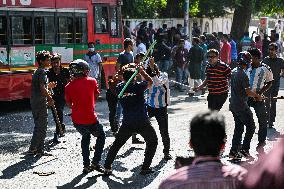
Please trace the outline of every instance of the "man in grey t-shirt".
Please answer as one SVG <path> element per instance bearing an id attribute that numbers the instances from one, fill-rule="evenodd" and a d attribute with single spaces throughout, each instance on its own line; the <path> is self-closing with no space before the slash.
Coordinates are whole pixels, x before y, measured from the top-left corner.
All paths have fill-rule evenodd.
<path id="1" fill-rule="evenodd" d="M 32 138 L 28 153 L 26 154 L 35 155 L 46 155 L 43 150 L 44 146 L 44 141 L 46 136 L 47 126 L 47 120 L 48 116 L 47 111 L 47 105 L 53 105 L 54 101 L 52 98 L 51 94 L 48 90 L 48 86 L 52 89 L 55 85 L 55 83 L 47 84 L 47 77 L 45 69 L 50 63 L 50 53 L 47 51 L 41 51 L 37 53 L 36 57 L 39 67 L 34 73 L 32 79 L 31 99 L 30 100 L 32 111 L 34 121 L 34 125 L 35 125 Z"/>
<path id="2" fill-rule="evenodd" d="M 264 57 L 263 63 L 269 66 L 273 74 L 273 79 L 272 85 L 268 91 L 264 94 L 267 98 L 266 102 L 265 100 L 267 115 L 268 113 L 268 125 L 271 129 L 272 128 L 274 124 L 276 115 L 276 105 L 277 99 L 273 99 L 273 97 L 277 97 L 278 95 L 280 83 L 280 79 L 281 75 L 284 76 L 284 59 L 279 57 L 277 57 L 277 49 L 278 47 L 276 43 L 273 43 L 269 44 L 269 56 L 265 58 Z"/>

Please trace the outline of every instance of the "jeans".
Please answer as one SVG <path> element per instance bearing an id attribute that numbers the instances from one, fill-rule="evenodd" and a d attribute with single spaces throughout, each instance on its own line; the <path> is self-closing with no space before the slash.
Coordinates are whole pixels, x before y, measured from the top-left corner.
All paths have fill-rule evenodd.
<path id="1" fill-rule="evenodd" d="M 208 109 L 213 110 L 215 110 L 220 111 L 220 110 L 225 102 L 226 102 L 226 100 L 228 96 L 228 94 L 227 93 L 223 94 L 211 94 L 209 93 L 207 97 L 208 105 Z"/>
<path id="2" fill-rule="evenodd" d="M 185 69 L 178 67 L 176 69 L 176 81 L 180 83 L 184 83 L 183 82 L 185 78 Z M 183 88 L 179 85 L 178 84 L 179 88 Z"/>
<path id="3" fill-rule="evenodd" d="M 123 110 L 121 105 L 119 101 L 117 102 L 116 113 L 116 118 L 115 118 L 118 124 L 119 124 L 121 119 L 122 113 Z"/>
<path id="4" fill-rule="evenodd" d="M 273 97 L 277 97 L 278 96 L 279 88 L 280 83 L 273 83 L 269 90 L 265 92 L 265 96 L 268 98 L 265 100 L 265 104 L 268 117 L 268 124 L 272 126 L 275 121 L 276 115 L 276 105 L 277 99 L 273 99 Z"/>
<path id="5" fill-rule="evenodd" d="M 233 135 L 231 151 L 236 152 L 238 151 L 240 146 L 241 146 L 242 136 L 242 135 L 244 131 L 244 126 L 246 126 L 246 131 L 242 146 L 242 149 L 248 151 L 250 148 L 251 139 L 252 139 L 255 129 L 255 124 L 253 119 L 253 115 L 249 107 L 245 107 L 244 110 L 236 112 L 232 112 L 233 114 L 234 119 L 235 123 L 234 135 Z"/>
<path id="6" fill-rule="evenodd" d="M 168 118 L 167 107 L 158 108 L 154 108 L 149 106 L 147 106 L 148 114 L 150 118 L 153 117 L 155 117 L 157 121 L 159 126 L 159 130 L 161 135 L 164 148 L 163 151 L 164 154 L 169 153 L 170 147 L 170 139 L 168 131 Z"/>
<path id="7" fill-rule="evenodd" d="M 44 147 L 44 141 L 46 136 L 48 121 L 48 114 L 46 104 L 45 104 L 46 102 L 41 103 L 43 104 L 35 104 L 31 103 L 32 113 L 34 121 L 34 125 L 35 125 L 31 142 L 29 149 L 30 150 L 32 150 L 43 151 Z"/>
<path id="8" fill-rule="evenodd" d="M 65 104 L 65 102 L 64 98 L 53 97 L 55 106 L 57 113 L 57 115 L 61 124 L 64 127 L 62 124 L 63 124 L 63 112 Z M 51 108 L 54 120 L 56 124 L 56 134 L 59 134 L 60 130 L 59 132 L 59 127 L 57 123 L 56 122 L 55 111 L 54 113 L 53 108 Z M 64 129 L 66 128 L 61 128 Z"/>
<path id="9" fill-rule="evenodd" d="M 105 137 L 106 139 L 105 133 L 103 129 L 103 127 L 98 121 L 97 123 L 91 124 L 90 125 L 76 124 L 74 122 L 74 125 L 76 129 L 82 136 L 81 145 L 83 160 L 83 164 L 84 166 L 88 166 L 90 163 L 89 154 L 90 156 L 90 148 L 89 150 L 90 145 L 90 141 L 91 135 L 92 135 L 97 138 L 95 146 L 95 149 L 93 158 L 92 163 L 97 164 L 99 163 L 101 159 L 101 155 L 102 155 L 105 142 Z"/>
<path id="10" fill-rule="evenodd" d="M 118 100 L 116 95 L 112 94 L 112 92 L 108 89 L 106 93 L 106 99 L 108 104 L 109 112 L 109 119 L 110 125 L 112 132 L 116 132 L 118 130 L 117 126 L 118 128 L 116 117 L 116 111 Z"/>
<path id="11" fill-rule="evenodd" d="M 116 136 L 115 140 L 110 148 L 106 158 L 104 167 L 107 169 L 110 169 L 113 162 L 119 150 L 126 142 L 131 136 L 134 133 L 139 133 L 144 139 L 146 143 L 146 147 L 144 157 L 144 161 L 142 167 L 142 169 L 146 169 L 150 167 L 153 158 L 156 151 L 157 145 L 157 137 L 155 131 L 152 126 L 150 121 L 148 119 L 146 120 L 133 123 L 127 123 L 123 122 Z"/>
<path id="12" fill-rule="evenodd" d="M 254 101 L 251 97 L 248 102 L 248 105 L 254 108 L 256 115 L 257 116 L 259 125 L 258 138 L 259 143 L 261 143 L 265 142 L 267 134 L 267 115 L 264 102 L 262 101 Z"/>
<path id="13" fill-rule="evenodd" d="M 205 70 L 207 65 L 207 61 L 203 61 L 201 65 L 201 80 L 204 81 L 205 79 Z"/>
<path id="14" fill-rule="evenodd" d="M 168 72 L 168 71 L 170 67 L 170 60 L 160 60 L 158 63 L 159 70 L 162 72 Z"/>

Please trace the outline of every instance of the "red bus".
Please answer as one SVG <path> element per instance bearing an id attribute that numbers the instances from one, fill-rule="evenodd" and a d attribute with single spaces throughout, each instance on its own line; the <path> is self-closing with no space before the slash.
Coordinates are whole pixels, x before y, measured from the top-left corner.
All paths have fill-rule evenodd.
<path id="1" fill-rule="evenodd" d="M 121 21 L 121 0 L 49 0 L 45 1 L 41 0 L 0 0 L 0 101 L 9 101 L 18 99 L 29 98 L 31 90 L 31 79 L 33 71 L 36 69 L 35 56 L 36 52 L 43 49 L 56 52 L 62 54 L 62 62 L 66 67 L 73 59 L 82 58 L 87 51 L 87 42 L 94 42 L 96 45 L 96 50 L 101 56 L 103 60 L 103 69 L 105 78 L 114 73 L 116 58 L 122 50 L 123 39 Z"/>

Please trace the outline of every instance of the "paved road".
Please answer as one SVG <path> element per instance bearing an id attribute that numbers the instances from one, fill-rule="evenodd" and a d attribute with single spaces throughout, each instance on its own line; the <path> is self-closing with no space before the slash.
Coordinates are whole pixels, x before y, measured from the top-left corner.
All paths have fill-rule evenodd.
<path id="1" fill-rule="evenodd" d="M 33 121 L 30 109 L 27 106 L 27 102 L 17 103 L 19 108 L 9 108 L 9 104 L 1 102 L 0 119 L 0 188 L 21 188 L 25 189 L 38 188 L 58 188 L 62 189 L 79 188 L 98 188 L 102 189 L 107 188 L 148 188 L 150 189 L 157 188 L 160 182 L 174 170 L 174 160 L 166 162 L 162 158 L 162 142 L 159 133 L 156 121 L 152 120 L 153 125 L 158 133 L 159 143 L 152 165 L 158 171 L 153 174 L 148 176 L 142 176 L 138 174 L 144 156 L 145 145 L 132 145 L 130 139 L 127 143 L 120 151 L 113 165 L 114 172 L 115 176 L 104 177 L 95 171 L 86 175 L 82 175 L 82 161 L 80 143 L 80 136 L 73 127 L 69 116 L 65 116 L 65 122 L 67 125 L 67 133 L 60 144 L 53 146 L 48 141 L 52 139 L 55 125 L 50 114 L 49 116 L 49 125 L 47 137 L 47 144 L 49 144 L 51 157 L 43 157 L 39 159 L 22 155 L 28 148 L 33 128 Z M 171 100 L 172 104 L 169 108 L 169 129 L 171 140 L 171 152 L 173 156 L 185 156 L 192 155 L 192 151 L 188 148 L 189 123 L 193 116 L 199 112 L 207 110 L 207 105 L 206 96 L 189 98 L 185 93 L 179 93 L 172 90 Z M 275 142 L 284 132 L 284 119 L 281 117 L 284 112 L 284 100 L 279 100 L 277 105 L 278 110 L 275 129 L 268 129 L 268 142 L 265 151 L 269 151 Z M 105 148 L 102 159 L 104 160 L 111 144 L 115 140 L 109 129 L 107 107 L 107 103 L 103 100 L 98 102 L 96 108 L 101 122 L 104 126 L 107 136 Z M 224 154 L 228 154 L 233 133 L 234 125 L 232 114 L 228 111 L 228 101 L 220 112 L 226 116 L 228 140 Z M 251 151 L 255 159 L 245 163 L 251 163 L 258 158 L 255 149 L 257 142 L 257 134 L 254 134 L 251 147 Z M 49 176 L 39 176 L 33 172 L 56 172 Z M 282 78 L 280 95 L 284 95 L 284 81 Z M 70 112 L 66 108 L 65 113 Z M 92 140 L 92 144 L 95 144 L 95 140 Z"/>

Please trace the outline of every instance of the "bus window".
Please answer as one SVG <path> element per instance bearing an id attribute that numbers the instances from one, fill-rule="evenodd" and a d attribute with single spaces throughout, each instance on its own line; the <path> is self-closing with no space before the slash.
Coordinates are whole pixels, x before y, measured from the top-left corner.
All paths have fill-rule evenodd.
<path id="1" fill-rule="evenodd" d="M 30 16 L 12 16 L 11 19 L 11 26 L 12 40 L 12 44 L 15 45 L 32 44 L 32 17 Z"/>
<path id="2" fill-rule="evenodd" d="M 111 7 L 110 10 L 110 14 L 111 18 L 110 19 L 111 23 L 110 28 L 111 26 L 111 36 L 116 37 L 120 36 L 119 35 L 119 26 L 117 9 L 116 7 Z"/>
<path id="3" fill-rule="evenodd" d="M 7 45 L 7 20 L 5 16 L 0 16 L 0 45 Z"/>
<path id="4" fill-rule="evenodd" d="M 87 43 L 87 21 L 86 17 L 75 17 L 76 33 L 75 38 L 76 36 L 76 41 L 74 42 L 79 43 Z"/>
<path id="5" fill-rule="evenodd" d="M 35 17 L 34 21 L 35 39 L 35 44 L 54 44 L 55 42 L 55 36 L 54 17 L 50 16 L 47 16 L 43 17 Z"/>
<path id="6" fill-rule="evenodd" d="M 59 44 L 62 44 L 73 43 L 74 36 L 74 32 L 73 17 L 59 17 L 58 20 L 58 36 Z"/>
<path id="7" fill-rule="evenodd" d="M 94 14 L 95 19 L 94 17 L 95 25 L 95 30 L 93 30 L 97 33 L 107 33 L 109 31 L 108 26 L 108 10 L 107 6 L 97 6 L 97 4 L 94 8 L 94 12 L 95 16 Z"/>

